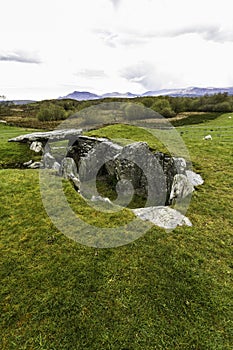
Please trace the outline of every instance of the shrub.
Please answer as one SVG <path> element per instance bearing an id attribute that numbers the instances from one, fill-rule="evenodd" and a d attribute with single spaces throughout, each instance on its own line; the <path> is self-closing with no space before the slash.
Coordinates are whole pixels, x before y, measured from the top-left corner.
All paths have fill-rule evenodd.
<path id="1" fill-rule="evenodd" d="M 49 104 L 41 107 L 37 115 L 38 120 L 43 121 L 51 121 L 62 120 L 66 119 L 66 113 L 63 107 L 51 104 Z"/>

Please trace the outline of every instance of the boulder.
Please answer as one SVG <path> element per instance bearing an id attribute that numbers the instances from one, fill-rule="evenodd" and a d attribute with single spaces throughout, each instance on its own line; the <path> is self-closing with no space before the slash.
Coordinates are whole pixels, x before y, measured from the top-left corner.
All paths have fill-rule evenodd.
<path id="1" fill-rule="evenodd" d="M 165 205 L 167 196 L 167 190 L 166 177 L 161 163 L 158 159 L 149 149 L 147 143 L 143 142 L 135 142 L 124 147 L 119 155 L 116 156 L 114 160 L 115 166 L 115 172 L 117 180 L 125 180 L 130 181 L 134 189 L 135 193 L 143 196 L 147 198 L 147 205 Z"/>
<path id="2" fill-rule="evenodd" d="M 172 186 L 170 194 L 170 201 L 172 204 L 175 200 L 184 198 L 191 194 L 194 190 L 194 188 L 192 184 L 184 174 L 176 174 L 174 177 Z"/>
<path id="3" fill-rule="evenodd" d="M 60 175 L 67 179 L 70 179 L 73 183 L 76 189 L 79 190 L 80 188 L 80 183 L 79 176 L 77 172 L 77 168 L 75 163 L 73 159 L 68 157 L 66 157 L 62 160 L 59 172 Z"/>
<path id="4" fill-rule="evenodd" d="M 73 176 L 78 177 L 77 168 L 75 163 L 73 159 L 68 157 L 66 157 L 62 160 L 60 168 L 60 175 L 64 177 L 65 178 L 70 178 L 70 175 L 75 175 Z"/>
<path id="5" fill-rule="evenodd" d="M 45 152 L 42 159 L 44 167 L 49 169 L 53 169 L 57 171 L 59 171 L 60 167 L 60 164 L 56 161 L 55 157 L 53 157 L 49 152 Z"/>
<path id="6" fill-rule="evenodd" d="M 101 142 L 94 145 L 90 151 L 86 153 L 87 154 L 80 158 L 78 165 L 79 176 L 81 181 L 89 181 L 96 178 L 98 173 L 105 172 L 111 174 L 115 173 L 114 163 L 112 165 L 112 160 L 122 151 L 122 147 L 109 141 L 105 139 Z"/>
<path id="7" fill-rule="evenodd" d="M 69 143 L 68 148 L 67 157 L 69 157 L 73 158 L 78 168 L 79 168 L 79 163 L 81 159 L 82 158 L 86 157 L 89 153 L 99 145 L 104 142 L 109 142 L 109 140 L 105 138 L 98 138 L 81 135 L 77 137 L 75 141 L 71 139 Z"/>
<path id="8" fill-rule="evenodd" d="M 132 210 L 135 215 L 145 221 L 149 221 L 155 225 L 165 229 L 173 229 L 177 227 L 178 226 L 192 226 L 192 224 L 189 219 L 179 212 L 178 211 L 167 206 L 160 206 L 156 207 L 150 207 L 134 209 Z"/>

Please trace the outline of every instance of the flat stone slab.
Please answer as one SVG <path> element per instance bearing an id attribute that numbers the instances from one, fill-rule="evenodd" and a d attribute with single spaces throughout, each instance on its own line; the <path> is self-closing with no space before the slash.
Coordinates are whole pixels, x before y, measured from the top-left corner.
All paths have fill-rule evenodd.
<path id="1" fill-rule="evenodd" d="M 133 213 L 138 217 L 145 221 L 149 221 L 155 225 L 165 229 L 173 229 L 177 227 L 178 226 L 192 226 L 192 224 L 189 219 L 179 212 L 174 209 L 171 208 L 166 206 L 158 206 L 154 207 L 149 207 L 134 209 L 132 209 Z"/>
<path id="2" fill-rule="evenodd" d="M 46 132 L 36 132 L 29 134 L 21 135 L 14 138 L 9 139 L 8 142 L 23 142 L 21 143 L 28 142 L 40 141 L 57 140 L 68 139 L 75 136 L 76 137 L 81 135 L 82 133 L 82 129 L 67 129 L 63 130 L 57 130 Z"/>

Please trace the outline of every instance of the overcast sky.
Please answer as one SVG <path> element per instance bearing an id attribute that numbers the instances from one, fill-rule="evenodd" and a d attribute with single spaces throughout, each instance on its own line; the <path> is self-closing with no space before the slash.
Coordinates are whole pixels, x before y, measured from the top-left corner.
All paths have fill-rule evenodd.
<path id="1" fill-rule="evenodd" d="M 0 95 L 4 94 L 9 99 L 33 99 L 56 98 L 67 94 L 75 90 L 93 92 L 98 94 L 112 91 L 141 93 L 150 90 L 196 86 L 205 87 L 209 86 L 222 87 L 233 86 L 233 9 L 232 0 L 213 1 L 209 0 L 198 0 L 192 1 L 180 0 L 41 0 L 7 0 L 1 2 L 1 10 L 0 30 L 1 34 L 0 57 Z"/>

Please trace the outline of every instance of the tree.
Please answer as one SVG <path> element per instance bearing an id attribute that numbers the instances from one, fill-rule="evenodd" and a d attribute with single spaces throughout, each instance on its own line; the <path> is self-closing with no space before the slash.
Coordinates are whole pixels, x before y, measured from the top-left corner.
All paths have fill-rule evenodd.
<path id="1" fill-rule="evenodd" d="M 157 112 L 163 116 L 166 117 L 171 117 L 175 116 L 175 112 L 172 109 L 170 104 L 168 100 L 164 98 L 160 98 L 156 99 L 151 108 L 156 112 Z"/>

